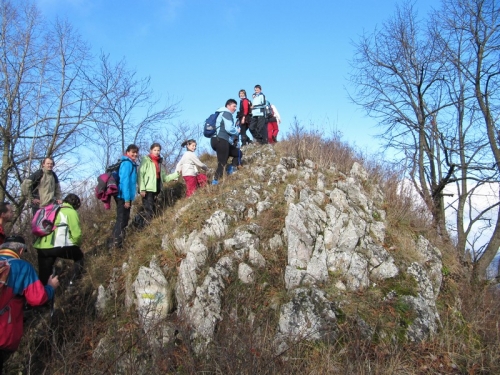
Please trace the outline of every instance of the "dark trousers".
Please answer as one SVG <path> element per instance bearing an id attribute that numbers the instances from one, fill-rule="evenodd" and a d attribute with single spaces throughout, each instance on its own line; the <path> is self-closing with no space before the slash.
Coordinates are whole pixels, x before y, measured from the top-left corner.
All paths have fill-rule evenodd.
<path id="1" fill-rule="evenodd" d="M 246 145 L 252 143 L 252 141 L 247 134 L 247 130 L 249 129 L 249 125 L 252 117 L 247 116 L 249 122 L 244 124 L 240 124 L 240 129 L 241 143 L 242 145 Z"/>
<path id="2" fill-rule="evenodd" d="M 232 162 L 232 166 L 237 167 L 241 162 L 242 153 L 240 149 L 232 145 L 227 141 L 221 138 L 215 137 L 211 137 L 211 146 L 214 151 L 216 151 L 217 159 L 217 168 L 214 177 L 215 180 L 219 180 L 223 175 L 224 169 L 230 156 L 233 156 Z"/>
<path id="3" fill-rule="evenodd" d="M 122 247 L 124 238 L 125 230 L 129 222 L 131 209 L 130 208 L 126 209 L 125 206 L 125 199 L 115 197 L 116 207 L 116 221 L 113 232 L 114 245 L 117 247 Z"/>
<path id="4" fill-rule="evenodd" d="M 157 214 L 158 210 L 157 199 L 159 194 L 161 190 L 161 179 L 156 179 L 156 191 L 154 192 L 146 191 L 145 198 L 144 196 L 142 200 L 144 211 L 143 215 L 145 220 L 149 223 L 153 217 Z"/>
<path id="5" fill-rule="evenodd" d="M 253 116 L 249 128 L 254 140 L 261 144 L 267 144 L 267 121 L 265 116 Z"/>
<path id="6" fill-rule="evenodd" d="M 83 264 L 84 254 L 78 246 L 67 246 L 63 247 L 57 247 L 49 249 L 37 249 L 38 255 L 39 278 L 44 285 L 46 285 L 51 274 L 57 258 L 70 259 L 75 262 L 73 274 L 71 278 L 74 279 L 80 276 L 83 268 Z"/>
<path id="7" fill-rule="evenodd" d="M 2 350 L 0 350 L 0 375 L 4 374 L 3 369 L 4 362 L 6 362 L 9 357 L 12 353 L 13 352 Z"/>

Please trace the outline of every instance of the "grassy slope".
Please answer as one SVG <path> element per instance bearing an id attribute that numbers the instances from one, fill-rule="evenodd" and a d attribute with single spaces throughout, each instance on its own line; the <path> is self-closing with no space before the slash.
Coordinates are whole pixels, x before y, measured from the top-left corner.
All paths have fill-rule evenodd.
<path id="1" fill-rule="evenodd" d="M 180 322 L 171 322 L 179 330 L 175 343 L 160 349 L 148 349 L 146 338 L 138 326 L 134 311 L 127 311 L 124 306 L 126 277 L 113 269 L 121 269 L 123 263 L 128 262 L 130 275 L 136 275 L 139 266 L 148 264 L 153 254 L 157 256 L 169 280 L 175 280 L 176 268 L 183 256 L 172 251 L 160 251 L 164 232 L 188 233 L 200 227 L 210 214 L 249 182 L 249 171 L 241 171 L 231 179 L 231 184 L 207 187 L 188 200 L 174 198 L 182 196 L 182 183 L 171 183 L 167 209 L 149 227 L 140 232 L 130 231 L 124 251 L 108 252 L 102 245 L 111 227 L 114 214 L 90 203 L 79 211 L 86 235 L 85 245 L 87 273 L 76 293 L 58 294 L 56 315 L 50 320 L 46 315 L 28 321 L 27 333 L 20 350 L 9 362 L 9 370 L 27 368 L 34 373 L 63 374 L 138 373 L 139 368 L 148 368 L 149 374 L 172 373 L 287 373 L 406 374 L 454 374 L 471 373 L 491 374 L 500 373 L 497 315 L 497 302 L 483 285 L 469 286 L 466 271 L 460 264 L 452 246 L 440 241 L 429 226 L 426 211 L 414 206 L 411 195 L 398 194 L 398 179 L 394 173 L 362 155 L 358 155 L 348 146 L 337 140 L 325 140 L 316 134 L 299 134 L 274 146 L 278 155 L 314 160 L 321 170 L 334 164 L 339 172 L 348 173 L 354 161 L 361 161 L 369 172 L 372 183 L 381 185 L 386 196 L 387 230 L 386 245 L 398 263 L 406 263 L 412 259 L 411 244 L 417 233 L 424 233 L 443 253 L 444 275 L 443 287 L 438 301 L 442 323 L 441 333 L 428 341 L 414 344 L 380 338 L 370 342 L 363 338 L 362 329 L 353 317 L 355 312 L 376 326 L 397 331 L 405 321 L 404 307 L 380 303 L 380 289 L 342 296 L 346 314 L 339 327 L 341 333 L 337 342 L 325 343 L 299 342 L 283 356 L 275 356 L 272 344 L 280 304 L 288 300 L 283 284 L 286 249 L 273 252 L 263 249 L 268 266 L 258 273 L 257 288 L 248 288 L 234 279 L 226 290 L 224 319 L 218 326 L 210 358 L 199 358 L 194 355 L 186 339 L 189 330 Z M 277 204 L 276 208 L 265 212 L 254 220 L 265 228 L 261 243 L 270 238 L 284 226 L 285 204 Z M 111 299 L 103 316 L 96 317 L 93 308 L 99 284 L 106 285 L 115 273 L 116 297 Z M 107 336 L 114 344 L 114 350 L 99 360 L 92 359 L 92 354 L 103 336 Z M 385 288 L 404 288 L 406 280 L 395 280 Z M 247 319 L 231 320 L 230 315 L 248 316 L 252 312 L 253 325 Z M 205 162 L 214 168 L 215 160 L 208 155 L 203 155 Z M 329 295 L 340 298 L 332 283 Z M 281 197 L 283 191 L 276 191 L 274 196 Z"/>

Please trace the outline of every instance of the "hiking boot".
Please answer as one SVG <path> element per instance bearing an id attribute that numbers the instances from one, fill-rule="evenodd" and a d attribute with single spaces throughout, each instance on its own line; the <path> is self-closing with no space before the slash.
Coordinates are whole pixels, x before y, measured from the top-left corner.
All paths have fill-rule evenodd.
<path id="1" fill-rule="evenodd" d="M 232 165 L 228 165 L 226 170 L 228 175 L 230 175 L 234 173 L 235 171 L 234 172 L 234 167 Z"/>
<path id="2" fill-rule="evenodd" d="M 212 180 L 212 185 L 218 185 L 218 180 L 214 180 L 216 179 Z"/>

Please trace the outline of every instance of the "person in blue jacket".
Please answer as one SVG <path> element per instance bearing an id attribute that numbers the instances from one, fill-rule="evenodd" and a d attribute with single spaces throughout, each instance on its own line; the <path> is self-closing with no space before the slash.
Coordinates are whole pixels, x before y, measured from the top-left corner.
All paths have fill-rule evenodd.
<path id="1" fill-rule="evenodd" d="M 27 249 L 24 238 L 20 236 L 11 236 L 6 238 L 4 243 L 0 247 L 0 262 L 4 267 L 6 264 L 10 267 L 5 285 L 0 290 L 0 374 L 2 374 L 3 363 L 19 346 L 23 333 L 23 310 L 25 302 L 32 306 L 39 306 L 43 305 L 54 298 L 55 289 L 59 286 L 59 281 L 57 276 L 50 276 L 46 286 L 44 286 L 39 279 L 34 267 L 28 262 L 20 258 Z"/>
<path id="2" fill-rule="evenodd" d="M 216 121 L 218 132 L 216 135 L 211 138 L 211 146 L 217 155 L 217 167 L 212 184 L 216 185 L 222 176 L 229 157 L 233 156 L 232 163 L 228 168 L 228 174 L 232 174 L 241 163 L 242 154 L 240 149 L 235 146 L 237 142 L 239 134 L 239 130 L 235 125 L 233 115 L 237 107 L 237 102 L 233 99 L 228 99 L 225 106 L 218 109 L 219 114 Z"/>
<path id="3" fill-rule="evenodd" d="M 115 197 L 116 207 L 117 212 L 116 217 L 116 221 L 113 232 L 114 247 L 121 248 L 123 245 L 124 231 L 128 224 L 130 217 L 131 207 L 136 195 L 137 187 L 137 160 L 139 149 L 135 144 L 131 144 L 127 148 L 125 153 L 122 157 L 118 173 L 119 177 L 118 193 Z"/>

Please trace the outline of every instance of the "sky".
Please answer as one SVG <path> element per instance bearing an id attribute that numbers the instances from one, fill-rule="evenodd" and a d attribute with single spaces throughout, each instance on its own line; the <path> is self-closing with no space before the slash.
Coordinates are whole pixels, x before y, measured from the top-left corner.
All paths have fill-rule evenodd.
<path id="1" fill-rule="evenodd" d="M 306 128 L 323 131 L 326 136 L 340 131 L 343 139 L 362 152 L 375 155 L 380 149 L 379 141 L 373 136 L 378 132 L 375 120 L 366 116 L 362 109 L 351 102 L 348 94 L 355 91 L 347 79 L 350 72 L 349 62 L 354 56 L 353 42 L 358 42 L 364 32 L 371 33 L 394 15 L 397 4 L 401 4 L 403 0 L 351 0 L 347 1 L 321 0 L 302 1 L 268 0 L 238 1 L 214 0 L 34 0 L 46 19 L 67 18 L 91 46 L 95 56 L 103 52 L 116 62 L 125 59 L 129 68 L 136 70 L 138 77 L 151 77 L 152 90 L 170 103 L 179 102 L 180 113 L 173 121 L 201 126 L 205 119 L 230 98 L 238 99 L 238 90 L 245 89 L 250 97 L 256 84 L 260 84 L 267 99 L 277 107 L 282 119 L 279 138 L 290 132 L 295 118 Z M 421 17 L 439 5 L 437 1 L 415 0 L 415 6 Z"/>
<path id="2" fill-rule="evenodd" d="M 129 68 L 135 69 L 139 77 L 151 76 L 152 90 L 165 101 L 178 102 L 181 111 L 174 121 L 201 125 L 206 118 L 230 98 L 238 99 L 238 90 L 245 89 L 250 97 L 256 84 L 260 84 L 267 99 L 277 107 L 282 119 L 280 130 L 282 136 L 290 132 L 295 118 L 307 129 L 322 130 L 326 136 L 338 131 L 343 135 L 343 139 L 363 151 L 373 153 L 380 147 L 374 136 L 377 132 L 375 121 L 365 116 L 363 111 L 350 101 L 347 94 L 354 91 L 347 79 L 350 69 L 349 62 L 353 57 L 353 42 L 357 42 L 364 31 L 371 32 L 392 16 L 398 0 L 356 0 L 344 1 L 322 0 L 301 1 L 269 0 L 237 1 L 213 0 L 34 0 L 46 19 L 67 18 L 89 44 L 96 55 L 103 51 L 114 61 L 126 60 Z M 430 0 L 417 0 L 415 5 L 423 17 L 437 3 Z"/>

